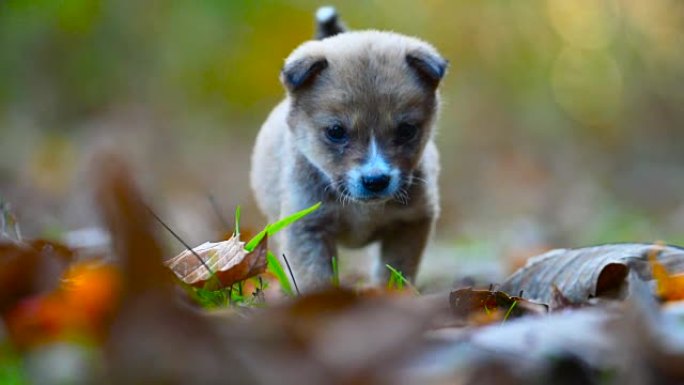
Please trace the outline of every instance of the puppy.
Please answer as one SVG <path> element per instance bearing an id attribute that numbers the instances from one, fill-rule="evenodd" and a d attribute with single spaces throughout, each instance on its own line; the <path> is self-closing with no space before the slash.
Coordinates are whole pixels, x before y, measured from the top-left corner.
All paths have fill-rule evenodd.
<path id="1" fill-rule="evenodd" d="M 337 246 L 362 247 L 374 242 L 380 242 L 381 255 L 376 278 L 382 281 L 389 277 L 388 263 L 411 281 L 415 278 L 421 258 L 439 212 L 438 185 L 439 163 L 437 149 L 433 141 L 435 122 L 439 107 L 438 86 L 446 71 L 447 63 L 431 45 L 418 39 L 389 32 L 371 31 L 344 31 L 333 8 L 323 8 L 318 11 L 318 40 L 302 43 L 286 60 L 280 76 L 288 95 L 271 113 L 258 134 L 252 157 L 251 182 L 259 208 L 273 221 L 319 202 L 323 204 L 318 210 L 284 230 L 277 238 L 279 250 L 290 260 L 299 288 L 311 290 L 330 283 L 332 275 L 331 257 L 338 256 Z"/>

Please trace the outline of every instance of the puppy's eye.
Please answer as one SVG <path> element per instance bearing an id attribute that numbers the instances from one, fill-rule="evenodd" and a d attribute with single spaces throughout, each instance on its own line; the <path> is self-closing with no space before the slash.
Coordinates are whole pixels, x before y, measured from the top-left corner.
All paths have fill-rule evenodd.
<path id="1" fill-rule="evenodd" d="M 408 123 L 401 123 L 397 129 L 396 138 L 397 142 L 401 143 L 405 143 L 413 139 L 417 136 L 418 131 L 418 127 L 416 125 Z"/>
<path id="2" fill-rule="evenodd" d="M 348 136 L 347 131 L 344 127 L 338 124 L 336 124 L 326 127 L 325 132 L 326 136 L 331 142 L 339 144 L 344 143 L 348 140 Z"/>

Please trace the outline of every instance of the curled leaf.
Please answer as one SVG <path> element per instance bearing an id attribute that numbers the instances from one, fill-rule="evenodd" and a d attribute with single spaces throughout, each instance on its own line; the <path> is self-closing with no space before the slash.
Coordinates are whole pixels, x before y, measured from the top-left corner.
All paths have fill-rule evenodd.
<path id="1" fill-rule="evenodd" d="M 503 283 L 501 290 L 508 292 L 517 292 L 524 290 L 527 297 L 548 304 L 558 303 L 557 299 L 562 297 L 564 306 L 582 304 L 591 298 L 598 297 L 623 299 L 627 294 L 629 270 L 634 270 L 638 278 L 644 281 L 653 280 L 653 273 L 648 257 L 655 254 L 659 263 L 666 267 L 670 274 L 684 273 L 684 249 L 672 246 L 665 246 L 650 244 L 611 244 L 600 246 L 572 249 L 558 249 L 530 259 L 525 267 L 517 271 Z"/>
<path id="2" fill-rule="evenodd" d="M 240 241 L 237 236 L 233 236 L 229 240 L 215 243 L 207 242 L 190 250 L 185 250 L 175 257 L 165 262 L 166 266 L 172 270 L 178 277 L 186 283 L 200 288 L 214 276 L 225 286 L 229 286 L 235 283 L 250 278 L 266 271 L 267 263 L 267 236 L 264 236 L 251 253 L 245 249 L 245 243 Z"/>

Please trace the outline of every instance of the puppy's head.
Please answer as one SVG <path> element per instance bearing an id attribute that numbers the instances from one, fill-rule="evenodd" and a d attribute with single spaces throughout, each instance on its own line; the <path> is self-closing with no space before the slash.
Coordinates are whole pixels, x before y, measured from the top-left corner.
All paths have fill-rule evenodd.
<path id="1" fill-rule="evenodd" d="M 287 90 L 290 101 L 289 125 L 299 151 L 328 178 L 331 186 L 344 197 L 360 201 L 383 201 L 399 195 L 412 181 L 412 175 L 421 158 L 423 150 L 432 136 L 433 123 L 439 104 L 437 87 L 445 72 L 447 63 L 432 46 L 417 39 L 387 32 L 361 31 L 345 33 L 319 41 L 310 41 L 297 48 L 286 60 L 281 79 Z"/>

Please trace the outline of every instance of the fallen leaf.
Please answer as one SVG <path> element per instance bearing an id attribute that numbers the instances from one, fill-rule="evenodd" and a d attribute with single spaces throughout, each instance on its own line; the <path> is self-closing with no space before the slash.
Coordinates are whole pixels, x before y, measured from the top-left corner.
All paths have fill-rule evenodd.
<path id="1" fill-rule="evenodd" d="M 100 211 L 111 237 L 112 245 L 121 264 L 121 285 L 123 295 L 112 322 L 103 349 L 105 361 L 103 378 L 112 384 L 233 384 L 256 383 L 248 372 L 253 368 L 246 365 L 227 338 L 218 333 L 218 327 L 200 313 L 189 307 L 180 304 L 174 291 L 172 273 L 162 265 L 163 250 L 155 232 L 157 228 L 128 169 L 119 157 L 103 156 L 96 164 L 96 189 Z M 97 383 L 99 379 L 84 382 Z"/>
<path id="2" fill-rule="evenodd" d="M 481 327 L 463 327 L 434 330 L 427 335 L 432 344 L 424 351 L 423 362 L 428 362 L 427 368 L 416 365 L 402 372 L 402 378 L 410 378 L 410 381 L 398 382 L 404 384 L 464 384 L 463 377 L 469 378 L 468 384 L 592 384 L 599 383 L 614 384 L 630 382 L 583 382 L 573 381 L 578 373 L 573 369 L 561 373 L 549 372 L 556 364 L 560 364 L 569 356 L 578 358 L 593 369 L 595 379 L 603 371 L 615 369 L 621 357 L 613 339 L 610 323 L 621 317 L 620 306 L 590 307 L 553 313 L 540 317 L 524 317 Z M 493 372 L 485 376 L 486 369 L 515 374 L 515 380 L 510 382 L 505 378 L 492 378 Z M 425 381 L 426 370 L 430 373 L 441 381 Z M 453 379 L 443 380 L 446 373 L 452 373 Z"/>
<path id="3" fill-rule="evenodd" d="M 549 304 L 548 304 L 551 309 L 555 310 L 559 310 L 571 308 L 577 308 L 582 306 L 582 304 L 575 304 L 568 300 L 558 288 L 555 284 L 552 287 L 552 298 Z"/>
<path id="4" fill-rule="evenodd" d="M 65 246 L 54 242 L 43 240 L 36 240 L 25 243 L 5 241 L 0 242 L 0 314 L 9 309 L 22 298 L 51 290 L 58 286 L 60 276 L 73 257 L 72 251 Z"/>
<path id="5" fill-rule="evenodd" d="M 677 301 L 684 300 L 684 274 L 679 274 L 675 275 L 670 273 L 657 259 L 657 252 L 649 254 L 649 261 L 652 267 L 653 277 L 656 281 L 657 285 L 656 289 L 658 297 L 664 301 Z"/>
<path id="6" fill-rule="evenodd" d="M 236 330 L 241 336 L 252 335 L 259 338 L 252 346 L 245 348 L 243 344 L 239 345 L 243 352 L 252 351 L 254 357 L 258 357 L 259 367 L 268 369 L 255 372 L 261 383 L 297 384 L 303 383 L 319 384 L 355 384 L 398 383 L 377 380 L 393 370 L 389 369 L 415 354 L 419 349 L 423 332 L 428 327 L 437 309 L 435 302 L 421 297 L 390 295 L 359 295 L 350 289 L 330 288 L 322 292 L 306 293 L 278 306 L 267 309 L 257 317 L 248 320 L 239 327 L 250 330 Z"/>
<path id="7" fill-rule="evenodd" d="M 565 305 L 586 303 L 590 298 L 597 297 L 623 299 L 627 294 L 627 280 L 630 270 L 634 270 L 640 280 L 649 281 L 653 279 L 652 269 L 649 263 L 649 256 L 656 250 L 658 262 L 674 274 L 684 272 L 684 249 L 673 246 L 663 246 L 651 244 L 612 244 L 575 249 L 558 249 L 530 259 L 526 266 L 512 275 L 503 283 L 501 290 L 508 292 L 524 291 L 527 297 L 546 304 L 553 304 L 554 298 L 558 299 L 559 293 L 564 299 Z M 559 292 L 554 294 L 554 287 Z"/>
<path id="8" fill-rule="evenodd" d="M 63 336 L 67 325 L 72 323 L 70 321 L 72 314 L 63 307 L 61 299 L 54 295 L 39 295 L 22 300 L 4 315 L 4 320 L 8 336 L 14 347 L 22 351 L 40 345 L 53 342 Z"/>
<path id="9" fill-rule="evenodd" d="M 546 305 L 539 304 L 531 302 L 520 297 L 510 296 L 504 292 L 500 291 L 484 290 L 474 290 L 469 288 L 452 291 L 449 296 L 449 300 L 452 313 L 455 317 L 470 324 L 480 325 L 490 323 L 503 321 L 509 318 L 515 318 L 527 314 L 536 314 L 545 313 L 547 309 Z"/>
<path id="10" fill-rule="evenodd" d="M 263 238 L 251 253 L 244 249 L 245 243 L 240 241 L 238 236 L 233 236 L 229 240 L 215 243 L 207 242 L 190 250 L 185 250 L 175 257 L 165 262 L 166 266 L 172 270 L 178 277 L 186 283 L 194 286 L 201 287 L 215 275 L 223 286 L 229 286 L 262 273 L 266 271 L 267 263 L 266 255 L 267 251 L 267 235 Z"/>
<path id="11" fill-rule="evenodd" d="M 70 311 L 80 316 L 87 328 L 94 333 L 101 334 L 103 327 L 107 326 L 114 311 L 118 306 L 120 290 L 120 274 L 118 268 L 112 264 L 100 263 L 90 261 L 77 263 L 68 269 L 62 281 L 61 289 L 63 296 L 64 307 Z"/>
<path id="12" fill-rule="evenodd" d="M 83 262 L 74 265 L 66 272 L 59 287 L 53 291 L 25 298 L 4 315 L 8 333 L 14 345 L 22 350 L 73 336 L 85 337 L 89 339 L 100 339 L 105 333 L 117 305 L 119 281 L 117 271 L 112 265 Z"/>
<path id="13" fill-rule="evenodd" d="M 109 232 L 112 250 L 119 258 L 121 265 L 123 296 L 132 296 L 152 290 L 173 293 L 173 275 L 160 264 L 164 253 L 157 239 L 156 228 L 152 216 L 144 202 L 142 196 L 132 178 L 129 169 L 119 157 L 109 154 L 103 154 L 94 162 L 97 168 L 94 172 L 96 176 L 95 185 L 95 198 L 106 228 Z"/>
<path id="14" fill-rule="evenodd" d="M 27 242 L 32 248 L 38 252 L 55 258 L 65 263 L 70 263 L 74 258 L 76 253 L 69 247 L 63 244 L 56 242 L 48 240 L 42 239 L 35 239 Z"/>
<path id="15" fill-rule="evenodd" d="M 19 299 L 24 296 L 32 294 L 36 291 L 33 276 L 40 262 L 40 255 L 33 249 L 25 245 L 21 245 L 13 242 L 2 242 L 0 245 L 0 312 L 3 312 L 9 308 Z"/>
<path id="16" fill-rule="evenodd" d="M 611 336 L 603 330 L 609 322 L 619 316 L 600 308 L 585 308 L 566 313 L 553 313 L 543 317 L 529 317 L 498 325 L 475 329 L 466 342 L 471 352 L 492 352 L 511 368 L 524 368 L 524 376 L 538 377 L 543 374 L 545 367 L 553 358 L 569 354 L 582 358 L 584 362 L 595 367 L 612 367 L 615 363 L 615 348 Z M 482 361 L 482 355 L 471 353 L 469 358 L 475 362 Z M 545 384 L 553 384 L 564 383 L 557 381 L 541 381 L 536 383 Z M 521 383 L 535 383 L 529 380 Z"/>

